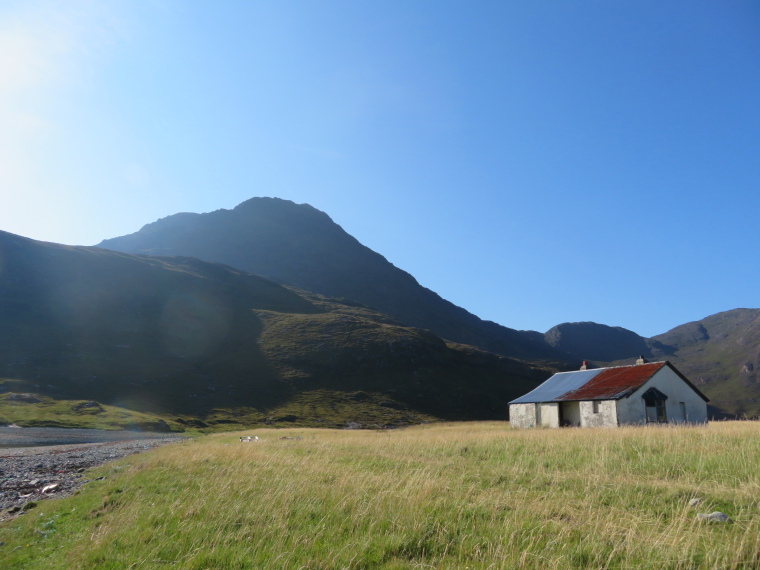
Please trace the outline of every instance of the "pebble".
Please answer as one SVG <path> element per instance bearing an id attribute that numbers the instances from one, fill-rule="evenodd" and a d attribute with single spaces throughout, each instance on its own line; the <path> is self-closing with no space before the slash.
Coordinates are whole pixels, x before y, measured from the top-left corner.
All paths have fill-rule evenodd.
<path id="1" fill-rule="evenodd" d="M 733 523 L 732 519 L 727 515 L 718 511 L 716 511 L 709 514 L 697 514 L 697 519 L 701 521 L 710 522 Z"/>
<path id="2" fill-rule="evenodd" d="M 168 435 L 154 438 L 84 444 L 75 444 L 39 447 L 7 448 L 0 448 L 0 458 L 3 468 L 3 476 L 0 480 L 0 522 L 13 518 L 36 506 L 36 501 L 69 496 L 89 480 L 82 478 L 85 470 L 107 462 L 184 438 L 176 435 Z"/>

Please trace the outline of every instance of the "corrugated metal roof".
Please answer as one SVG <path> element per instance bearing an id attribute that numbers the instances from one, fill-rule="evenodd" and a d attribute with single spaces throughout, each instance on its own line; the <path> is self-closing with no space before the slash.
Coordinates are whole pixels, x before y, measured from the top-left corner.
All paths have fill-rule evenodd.
<path id="1" fill-rule="evenodd" d="M 602 369 L 599 374 L 583 385 L 556 397 L 557 400 L 563 401 L 617 399 L 627 396 L 640 387 L 665 365 L 665 362 L 653 363 Z"/>
<path id="2" fill-rule="evenodd" d="M 668 364 L 667 362 L 659 362 L 638 365 L 565 372 L 556 374 L 527 394 L 510 402 L 510 404 L 567 401 L 617 399 L 627 396 L 640 387 L 656 373 L 659 369 Z"/>
<path id="3" fill-rule="evenodd" d="M 560 396 L 568 392 L 579 388 L 591 380 L 605 369 L 593 369 L 589 370 L 585 370 L 557 373 L 533 390 L 525 395 L 510 402 L 510 404 L 546 402 L 555 401 Z"/>
<path id="4" fill-rule="evenodd" d="M 693 384 L 667 361 L 636 365 L 557 373 L 529 393 L 510 402 L 510 404 L 590 400 L 599 400 L 618 399 L 628 396 L 640 387 L 664 366 L 668 366 L 705 401 L 709 401 Z"/>

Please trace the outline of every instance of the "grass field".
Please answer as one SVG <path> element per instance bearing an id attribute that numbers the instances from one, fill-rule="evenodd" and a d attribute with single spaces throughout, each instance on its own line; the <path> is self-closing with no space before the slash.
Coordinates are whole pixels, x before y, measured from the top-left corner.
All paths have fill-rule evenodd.
<path id="1" fill-rule="evenodd" d="M 259 442 L 239 443 L 237 434 L 217 434 L 168 446 L 100 467 L 86 476 L 106 478 L 88 483 L 77 497 L 40 503 L 36 509 L 0 527 L 0 566 L 4 568 L 360 569 L 445 568 L 570 568 L 743 569 L 760 568 L 760 423 L 724 422 L 702 427 L 665 427 L 606 429 L 510 430 L 505 423 L 434 424 L 391 431 L 309 430 L 257 430 L 244 433 L 259 436 Z M 698 523 L 695 515 L 718 510 L 730 515 L 734 524 Z M 695 496 L 705 500 L 696 509 L 687 504 Z"/>

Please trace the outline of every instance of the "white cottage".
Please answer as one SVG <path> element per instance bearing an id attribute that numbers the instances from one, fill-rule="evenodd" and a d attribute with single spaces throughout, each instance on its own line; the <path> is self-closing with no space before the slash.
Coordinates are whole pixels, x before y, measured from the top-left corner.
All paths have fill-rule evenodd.
<path id="1" fill-rule="evenodd" d="M 509 403 L 510 423 L 512 427 L 526 428 L 539 426 L 548 427 L 572 426 L 593 427 L 656 423 L 706 423 L 708 399 L 684 376 L 669 362 L 646 363 L 640 358 L 636 365 L 594 369 L 586 369 L 585 365 L 578 371 L 557 373 L 531 392 Z"/>

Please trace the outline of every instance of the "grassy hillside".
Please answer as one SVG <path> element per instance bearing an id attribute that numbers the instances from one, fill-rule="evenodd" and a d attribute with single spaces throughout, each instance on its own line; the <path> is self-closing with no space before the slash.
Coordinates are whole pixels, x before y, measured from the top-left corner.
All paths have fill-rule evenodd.
<path id="1" fill-rule="evenodd" d="M 57 426 L 107 416 L 89 413 L 108 405 L 149 414 L 154 422 L 161 418 L 170 427 L 229 428 L 232 424 L 306 425 L 336 427 L 354 424 L 378 426 L 399 425 L 437 419 L 505 419 L 508 402 L 550 375 L 550 371 L 468 347 L 445 342 L 432 333 L 408 327 L 387 316 L 350 302 L 333 300 L 282 286 L 232 268 L 188 258 L 159 258 L 131 255 L 99 249 L 42 243 L 0 232 L 0 255 L 4 261 L 0 287 L 0 390 L 0 419 L 30 425 L 48 421 Z M 94 401 L 99 405 L 84 413 L 66 406 L 47 406 L 33 400 Z"/>
<path id="2" fill-rule="evenodd" d="M 10 392 L 0 393 L 0 425 L 14 424 L 24 427 L 88 428 L 109 430 L 124 429 L 155 431 L 185 431 L 185 426 L 174 421 L 167 421 L 159 416 L 109 405 L 101 404 L 93 400 L 75 400 L 59 399 L 37 393 L 28 392 Z M 0 380 L 0 390 L 7 389 L 7 381 Z M 10 382 L 12 388 L 19 388 L 19 382 Z"/>
<path id="3" fill-rule="evenodd" d="M 643 427 L 616 429 L 511 430 L 502 423 L 432 425 L 389 431 L 259 430 L 240 433 L 259 435 L 260 442 L 241 444 L 235 434 L 218 434 L 133 456 L 89 472 L 90 481 L 78 496 L 60 501 L 45 501 L 18 519 L 0 525 L 3 565 L 15 568 L 248 568 L 297 568 L 396 569 L 409 568 L 532 569 L 613 568 L 660 569 L 747 569 L 760 567 L 760 424 L 728 422 L 702 427 Z M 729 514 L 734 524 L 699 523 L 695 515 L 716 510 Z M 704 499 L 697 508 L 688 506 L 691 498 Z"/>
<path id="4" fill-rule="evenodd" d="M 714 406 L 741 416 L 760 417 L 760 309 L 736 309 L 713 315 L 699 321 L 683 325 L 652 339 L 666 345 L 674 346 L 677 350 L 669 358 L 709 397 Z"/>
<path id="5" fill-rule="evenodd" d="M 351 299 L 390 315 L 407 324 L 432 331 L 443 338 L 507 356 L 551 363 L 564 362 L 565 355 L 546 344 L 540 334 L 514 330 L 479 318 L 420 285 L 413 276 L 389 263 L 384 257 L 361 244 L 330 219 L 328 215 L 306 204 L 297 205 L 290 201 L 272 198 L 252 198 L 229 210 L 223 209 L 204 214 L 181 213 L 157 221 L 132 234 L 102 241 L 100 247 L 131 253 L 167 256 L 191 256 L 208 261 L 224 263 L 286 284 L 332 297 Z"/>

